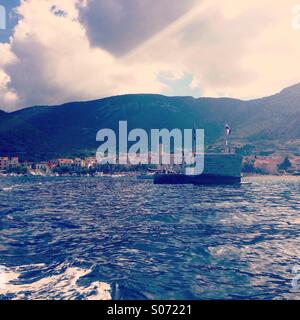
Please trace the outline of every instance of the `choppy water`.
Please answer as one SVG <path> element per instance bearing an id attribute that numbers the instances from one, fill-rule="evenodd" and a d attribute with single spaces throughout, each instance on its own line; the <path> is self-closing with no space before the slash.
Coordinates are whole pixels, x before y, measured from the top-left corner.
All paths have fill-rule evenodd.
<path id="1" fill-rule="evenodd" d="M 0 178 L 0 298 L 5 299 L 111 299 L 283 299 L 300 298 L 299 294 L 292 288 L 293 273 L 292 268 L 300 264 L 300 178 L 250 178 L 252 184 L 238 187 L 162 186 L 154 186 L 151 181 L 138 181 L 133 178 L 36 178 Z"/>

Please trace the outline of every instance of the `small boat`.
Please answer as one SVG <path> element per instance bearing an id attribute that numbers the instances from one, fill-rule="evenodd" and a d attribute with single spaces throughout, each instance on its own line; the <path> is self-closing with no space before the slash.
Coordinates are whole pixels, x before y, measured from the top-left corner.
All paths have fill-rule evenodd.
<path id="1" fill-rule="evenodd" d="M 137 176 L 136 178 L 140 180 L 153 180 L 157 174 L 153 173 L 151 174 L 142 174 Z"/>
<path id="2" fill-rule="evenodd" d="M 94 176 L 97 177 L 103 177 L 104 173 L 103 175 L 103 172 L 96 172 Z"/>
<path id="3" fill-rule="evenodd" d="M 113 174 L 109 177 L 114 178 L 120 178 L 128 176 L 125 174 L 120 173 L 118 174 Z"/>
<path id="4" fill-rule="evenodd" d="M 148 173 L 145 173 L 137 176 L 137 179 L 142 180 L 153 180 L 160 175 L 172 174 L 176 174 L 176 172 L 169 170 L 165 169 L 160 170 L 156 169 L 148 169 Z"/>

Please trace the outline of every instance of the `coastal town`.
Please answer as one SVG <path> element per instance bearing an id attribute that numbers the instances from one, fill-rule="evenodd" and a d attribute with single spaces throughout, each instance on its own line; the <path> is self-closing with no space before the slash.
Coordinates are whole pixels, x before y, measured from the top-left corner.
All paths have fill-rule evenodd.
<path id="1" fill-rule="evenodd" d="M 0 177 L 3 176 L 90 176 L 113 175 L 133 175 L 139 172 L 146 172 L 148 168 L 157 168 L 157 166 L 151 165 L 144 165 L 140 164 L 136 165 L 126 164 L 98 164 L 96 157 L 72 158 L 59 158 L 46 161 L 36 162 L 23 161 L 17 156 L 0 155 Z"/>
<path id="2" fill-rule="evenodd" d="M 124 165 L 98 164 L 96 158 L 97 157 L 73 158 L 60 158 L 47 161 L 35 162 L 22 161 L 18 156 L 14 156 L 0 155 L 0 176 L 20 176 L 24 175 L 41 176 L 55 176 L 72 175 L 79 176 L 83 175 L 90 176 L 94 176 L 108 174 L 112 175 L 121 173 L 126 174 L 134 174 L 134 172 L 146 172 L 149 166 L 145 165 Z M 244 156 L 243 165 L 243 175 L 300 175 L 300 156 L 290 155 L 275 155 L 261 156 L 251 155 L 249 156 Z"/>
<path id="3" fill-rule="evenodd" d="M 49 161 L 33 162 L 22 161 L 16 156 L 0 156 L 0 175 L 5 176 L 9 175 L 10 176 L 26 175 L 39 176 L 48 176 L 73 175 L 93 175 L 102 172 L 106 172 L 110 171 L 109 166 L 100 166 L 98 165 L 95 157 L 88 157 L 83 159 L 79 158 L 62 158 L 50 160 Z"/>

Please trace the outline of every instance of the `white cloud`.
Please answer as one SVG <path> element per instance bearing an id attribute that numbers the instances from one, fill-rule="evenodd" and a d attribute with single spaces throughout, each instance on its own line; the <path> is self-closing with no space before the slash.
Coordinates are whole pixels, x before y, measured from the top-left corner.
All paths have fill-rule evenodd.
<path id="1" fill-rule="evenodd" d="M 2 103 L 3 104 L 8 108 L 15 105 L 16 100 L 17 102 L 17 97 L 16 92 L 12 89 L 10 87 L 10 78 L 4 70 L 3 68 L 8 64 L 10 63 L 14 63 L 16 60 L 15 56 L 12 53 L 8 44 L 3 44 L 1 45 L 0 46 L 0 58 L 1 56 L 0 63 L 0 107 Z"/>
<path id="2" fill-rule="evenodd" d="M 268 95 L 280 90 L 284 87 L 300 81 L 300 65 L 297 61 L 300 53 L 300 32 L 295 31 L 291 26 L 294 1 L 288 0 L 271 1 L 247 0 L 239 2 L 232 0 L 210 0 L 200 4 L 198 8 L 187 14 L 159 34 L 142 45 L 127 57 L 131 61 L 138 59 L 146 61 L 158 61 L 162 64 L 178 68 L 185 73 L 193 75 L 192 87 L 198 87 L 205 96 L 228 96 L 245 99 Z"/>
<path id="3" fill-rule="evenodd" d="M 136 31 L 131 20 L 118 34 L 118 28 L 129 19 L 137 16 L 133 13 L 135 0 L 131 0 L 131 5 L 121 15 L 122 19 L 118 20 L 115 10 L 108 10 L 107 3 L 88 0 L 28 0 L 22 2 L 18 9 L 21 18 L 16 28 L 9 44 L 0 44 L 0 108 L 8 110 L 38 104 L 58 104 L 68 101 L 93 99 L 116 94 L 146 92 L 150 93 L 175 92 L 166 85 L 180 85 L 180 81 L 161 82 L 160 75 L 165 74 L 177 80 L 189 74 L 192 80 L 188 91 L 200 92 L 208 96 L 229 96 L 241 98 L 249 98 L 271 94 L 288 85 L 299 82 L 300 66 L 297 59 L 300 55 L 300 32 L 292 28 L 292 9 L 296 2 L 289 0 L 270 1 L 248 0 L 238 2 L 234 0 L 220 0 L 198 1 L 196 6 L 190 11 L 174 2 L 174 9 L 167 20 L 168 24 L 161 23 L 163 15 L 155 18 L 160 28 L 155 27 L 148 21 L 139 23 Z M 91 9 L 96 10 L 100 4 L 106 9 L 100 15 L 109 12 L 112 16 L 101 22 L 96 13 L 92 14 Z M 155 4 L 151 11 L 154 16 L 164 13 L 168 2 L 164 0 L 161 9 Z M 146 17 L 150 2 L 146 1 L 144 6 L 137 7 L 136 14 Z M 105 39 L 94 37 L 98 27 L 100 34 L 109 29 Z M 131 33 L 127 42 L 118 43 L 119 39 L 126 39 L 129 29 Z M 120 4 L 119 0 L 114 0 L 111 4 L 115 5 Z"/>
<path id="4" fill-rule="evenodd" d="M 100 48 L 92 48 L 87 38 L 85 30 L 78 21 L 77 1 L 65 1 L 51 0 L 47 1 L 31 0 L 22 3 L 18 10 L 22 18 L 16 27 L 10 45 L 0 45 L 1 51 L 5 51 L 4 61 L 1 59 L 2 74 L 1 90 L 7 90 L 6 94 L 1 94 L 0 105 L 4 105 L 4 109 L 10 110 L 14 107 L 28 106 L 39 104 L 57 104 L 72 100 L 80 100 L 97 98 L 102 96 L 126 93 L 143 92 L 145 87 L 151 92 L 160 92 L 164 86 L 156 80 L 156 75 L 152 68 L 151 64 L 143 65 L 138 62 L 131 65 L 125 64 L 115 58 L 108 52 Z M 63 11 L 64 15 L 57 15 L 58 10 Z M 8 55 L 14 56 L 14 59 L 8 57 Z M 12 97 L 13 92 L 17 93 Z"/>

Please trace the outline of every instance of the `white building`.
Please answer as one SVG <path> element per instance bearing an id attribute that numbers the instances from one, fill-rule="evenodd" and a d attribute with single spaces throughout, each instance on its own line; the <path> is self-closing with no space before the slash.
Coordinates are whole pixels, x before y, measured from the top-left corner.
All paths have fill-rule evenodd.
<path id="1" fill-rule="evenodd" d="M 19 166 L 19 158 L 17 157 L 12 157 L 2 156 L 4 157 L 0 157 L 0 170 L 6 170 L 10 168 L 14 168 Z"/>
<path id="2" fill-rule="evenodd" d="M 86 167 L 91 168 L 91 167 L 95 167 L 97 165 L 97 161 L 95 157 L 89 157 L 85 158 L 85 163 Z"/>
<path id="3" fill-rule="evenodd" d="M 62 167 L 69 167 L 73 165 L 74 163 L 73 159 L 58 159 L 57 162 L 58 160 L 58 165 Z"/>
<path id="4" fill-rule="evenodd" d="M 47 162 L 42 162 L 37 164 L 36 165 L 36 170 L 45 171 L 43 172 L 48 172 L 50 170 L 49 166 Z"/>
<path id="5" fill-rule="evenodd" d="M 79 158 L 76 158 L 74 161 L 74 166 L 77 167 L 82 168 L 80 167 L 85 167 L 85 161 Z"/>

